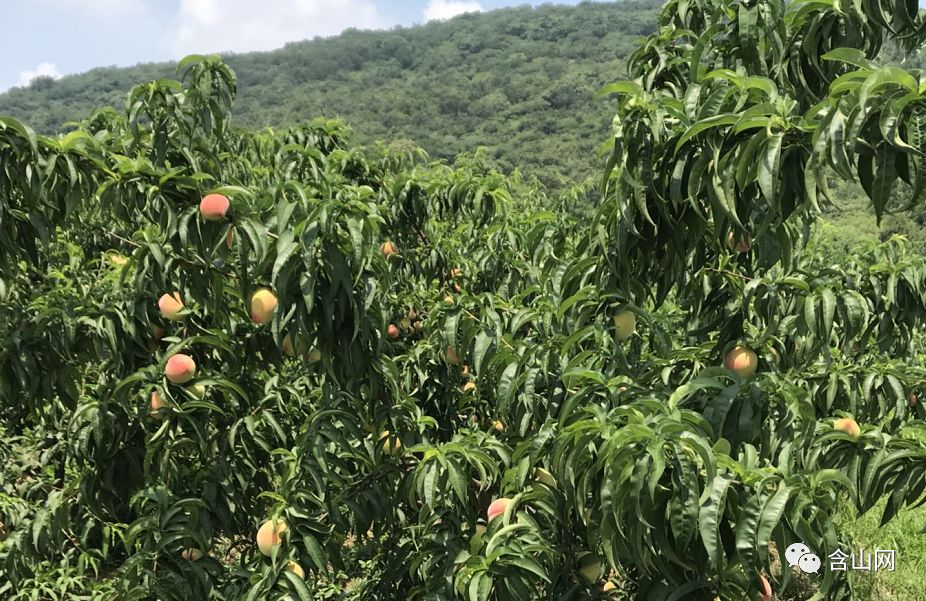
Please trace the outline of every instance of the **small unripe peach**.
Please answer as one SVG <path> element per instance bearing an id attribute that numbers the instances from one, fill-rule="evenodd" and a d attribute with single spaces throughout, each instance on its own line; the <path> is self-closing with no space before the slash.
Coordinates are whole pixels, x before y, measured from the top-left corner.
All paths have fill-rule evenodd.
<path id="1" fill-rule="evenodd" d="M 189 382 L 196 375 L 196 363 L 190 356 L 183 354 L 175 354 L 168 359 L 165 368 L 165 375 L 170 382 L 176 384 L 183 384 Z"/>
<path id="2" fill-rule="evenodd" d="M 616 585 L 611 581 L 607 581 L 603 586 L 602 588 L 602 592 L 608 592 L 612 591 L 616 589 Z"/>
<path id="3" fill-rule="evenodd" d="M 447 305 L 453 305 L 455 302 L 453 295 L 447 294 L 444 298 L 444 303 Z"/>
<path id="4" fill-rule="evenodd" d="M 394 456 L 402 455 L 403 449 L 401 440 L 396 436 L 392 436 L 389 430 L 381 432 L 380 436 L 380 440 L 383 441 L 383 449 L 386 454 Z"/>
<path id="5" fill-rule="evenodd" d="M 598 556 L 588 552 L 583 552 L 578 557 L 579 570 L 584 580 L 588 583 L 593 583 L 598 581 L 601 576 L 602 567 L 601 560 Z"/>
<path id="6" fill-rule="evenodd" d="M 394 324 L 390 324 L 387 329 L 387 334 L 389 338 L 395 339 L 400 336 L 400 331 L 398 327 Z"/>
<path id="7" fill-rule="evenodd" d="M 460 363 L 460 359 L 455 350 L 452 346 L 448 346 L 446 352 L 446 360 L 448 364 L 453 365 L 457 365 Z"/>
<path id="8" fill-rule="evenodd" d="M 218 221 L 224 219 L 230 205 L 228 197 L 218 194 L 210 194 L 202 198 L 199 208 L 203 219 L 209 221 Z"/>
<path id="9" fill-rule="evenodd" d="M 293 560 L 289 560 L 286 565 L 284 569 L 291 572 L 301 579 L 304 579 L 305 573 L 301 565 L 297 562 Z"/>
<path id="10" fill-rule="evenodd" d="M 454 268 L 450 270 L 450 278 L 452 279 L 457 278 L 457 277 L 462 275 L 462 270 L 458 268 Z"/>
<path id="11" fill-rule="evenodd" d="M 201 550 L 194 548 L 189 548 L 182 551 L 181 556 L 184 560 L 188 561 L 193 562 L 197 561 L 202 558 L 204 554 Z"/>
<path id="12" fill-rule="evenodd" d="M 158 325 L 152 325 L 152 335 L 155 340 L 159 340 L 164 337 L 165 332 L 164 328 Z"/>
<path id="13" fill-rule="evenodd" d="M 251 316 L 253 321 L 262 325 L 269 323 L 273 318 L 277 305 L 277 298 L 271 290 L 266 288 L 262 288 L 253 293 L 251 300 Z"/>
<path id="14" fill-rule="evenodd" d="M 299 335 L 292 336 L 291 334 L 286 334 L 281 342 L 281 347 L 284 353 L 285 354 L 290 357 L 295 357 L 304 353 L 306 348 L 306 343 L 304 338 Z"/>
<path id="15" fill-rule="evenodd" d="M 908 398 L 908 406 L 912 408 L 913 407 L 915 407 L 918 403 L 918 399 L 916 394 L 915 393 L 911 393 Z"/>
<path id="16" fill-rule="evenodd" d="M 499 516 L 503 515 L 508 508 L 512 501 L 510 498 L 503 498 L 505 497 L 494 500 L 489 506 L 487 512 L 487 521 L 490 521 Z"/>
<path id="17" fill-rule="evenodd" d="M 751 249 L 751 245 L 749 241 L 745 239 L 741 240 L 737 240 L 733 232 L 732 231 L 727 234 L 727 243 L 728 247 L 738 253 L 743 253 L 747 252 Z"/>
<path id="18" fill-rule="evenodd" d="M 861 431 L 859 425 L 853 418 L 840 418 L 835 420 L 834 425 L 834 429 L 844 432 L 854 438 L 860 437 Z"/>
<path id="19" fill-rule="evenodd" d="M 541 467 L 536 467 L 534 474 L 534 479 L 539 482 L 543 483 L 551 488 L 555 488 L 557 484 L 555 479 L 551 473 L 547 470 Z"/>
<path id="20" fill-rule="evenodd" d="M 308 359 L 309 363 L 316 363 L 320 361 L 322 357 L 320 349 L 314 348 L 308 353 Z"/>
<path id="21" fill-rule="evenodd" d="M 388 259 L 392 255 L 398 252 L 398 248 L 396 246 L 391 240 L 386 240 L 381 246 L 381 253 L 384 257 Z"/>
<path id="22" fill-rule="evenodd" d="M 165 412 L 168 408 L 169 404 L 161 398 L 160 394 L 155 390 L 150 394 L 149 409 L 149 414 L 154 418 L 159 420 L 163 418 Z"/>
<path id="23" fill-rule="evenodd" d="M 407 318 L 412 321 L 416 320 L 417 316 L 417 311 L 413 308 L 412 308 L 408 310 L 407 314 Z"/>
<path id="24" fill-rule="evenodd" d="M 453 285 L 453 289 L 456 293 L 460 293 L 461 291 L 461 287 L 459 284 L 455 284 Z"/>
<path id="25" fill-rule="evenodd" d="M 293 357 L 295 355 L 295 351 L 292 342 L 291 336 L 288 334 L 286 334 L 283 339 L 281 344 L 283 352 L 289 357 Z"/>
<path id="26" fill-rule="evenodd" d="M 615 332 L 616 338 L 620 341 L 624 341 L 631 337 L 634 334 L 636 325 L 636 316 L 633 312 L 624 310 L 616 314 L 613 319 L 615 326 Z"/>
<path id="27" fill-rule="evenodd" d="M 173 293 L 166 293 L 159 298 L 158 302 L 158 306 L 161 313 L 166 319 L 175 321 L 183 319 L 182 311 L 185 309 L 178 291 Z"/>
<path id="28" fill-rule="evenodd" d="M 758 358 L 755 352 L 744 346 L 740 345 L 734 348 L 727 353 L 724 358 L 724 367 L 736 373 L 742 378 L 746 379 L 755 374 L 758 363 Z"/>
<path id="29" fill-rule="evenodd" d="M 287 530 L 287 525 L 284 520 L 280 519 L 274 521 L 268 520 L 261 525 L 256 536 L 256 542 L 261 553 L 266 556 L 270 556 L 273 548 L 282 543 L 282 536 Z"/>
<path id="30" fill-rule="evenodd" d="M 411 329 L 411 322 L 407 317 L 403 317 L 400 321 L 399 326 L 402 331 L 410 331 Z"/>
<path id="31" fill-rule="evenodd" d="M 505 431 L 505 426 L 503 422 L 499 420 L 494 420 L 493 423 L 493 427 L 496 431 L 501 432 Z"/>
<path id="32" fill-rule="evenodd" d="M 476 383 L 471 381 L 469 381 L 464 384 L 463 388 L 463 392 L 466 393 L 476 389 L 477 387 Z"/>
<path id="33" fill-rule="evenodd" d="M 419 333 L 423 331 L 424 327 L 423 322 L 419 320 L 413 323 L 413 327 L 414 331 Z"/>
<path id="34" fill-rule="evenodd" d="M 235 234 L 234 229 L 229 229 L 229 231 L 227 232 L 225 240 L 227 249 L 231 250 L 234 244 Z"/>
<path id="35" fill-rule="evenodd" d="M 769 582 L 763 574 L 760 574 L 759 577 L 759 597 L 760 601 L 772 601 L 773 597 L 773 592 L 771 586 Z"/>
<path id="36" fill-rule="evenodd" d="M 196 383 L 186 388 L 194 396 L 199 399 L 205 398 L 206 390 L 206 386 L 200 383 Z"/>
<path id="37" fill-rule="evenodd" d="M 769 354 L 772 358 L 772 362 L 776 365 L 779 365 L 781 361 L 781 356 L 778 350 L 773 346 L 769 348 Z"/>

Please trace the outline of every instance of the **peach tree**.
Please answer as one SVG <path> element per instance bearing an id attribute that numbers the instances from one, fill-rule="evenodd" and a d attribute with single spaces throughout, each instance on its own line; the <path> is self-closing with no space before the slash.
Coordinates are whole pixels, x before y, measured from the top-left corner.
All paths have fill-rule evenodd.
<path id="1" fill-rule="evenodd" d="M 0 400 L 3 410 L 0 485 L 0 593 L 9 598 L 166 599 L 591 599 L 750 599 L 789 586 L 791 572 L 773 568 L 773 552 L 801 539 L 822 557 L 846 542 L 832 524 L 836 509 L 850 503 L 861 513 L 884 501 L 883 520 L 926 499 L 926 446 L 922 440 L 926 263 L 894 241 L 851 255 L 810 236 L 833 176 L 860 181 L 879 216 L 923 196 L 922 75 L 876 64 L 883 39 L 918 49 L 926 28 L 914 2 L 673 1 L 630 62 L 632 79 L 604 89 L 620 96 L 599 205 L 589 219 L 575 205 L 582 191 L 553 200 L 527 182 L 498 173 L 477 153 L 444 166 L 410 145 L 355 147 L 344 124 L 321 119 L 287 130 L 254 132 L 231 127 L 236 77 L 218 58 L 192 56 L 179 63 L 180 81 L 161 80 L 134 87 L 123 112 L 101 109 L 62 138 L 37 137 L 25 124 L 0 119 Z M 825 569 L 817 581 L 821 598 L 853 598 L 850 581 Z M 859 430 L 834 428 L 838 417 L 862 424 Z"/>

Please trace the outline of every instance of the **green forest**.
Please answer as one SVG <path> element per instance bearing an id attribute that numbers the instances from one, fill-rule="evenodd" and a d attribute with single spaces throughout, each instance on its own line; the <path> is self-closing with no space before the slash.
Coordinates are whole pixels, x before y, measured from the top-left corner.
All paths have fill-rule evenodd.
<path id="1" fill-rule="evenodd" d="M 922 577 L 926 556 L 926 213 L 926 15 L 915 0 L 667 0 L 512 8 L 392 31 L 351 31 L 265 53 L 189 56 L 173 64 L 101 69 L 56 80 L 44 78 L 0 96 L 0 599 L 7 601 L 815 601 L 924 600 Z M 834 569 L 831 558 L 867 551 L 894 553 L 868 571 Z"/>
<path id="2" fill-rule="evenodd" d="M 278 51 L 232 55 L 224 58 L 238 76 L 239 94 L 233 113 L 236 124 L 244 127 L 287 126 L 318 116 L 342 118 L 353 129 L 356 142 L 413 140 L 433 157 L 448 160 L 483 145 L 506 172 L 518 168 L 558 190 L 597 174 L 600 164 L 593 159 L 601 141 L 599 133 L 609 125 L 614 108 L 595 95 L 603 85 L 624 76 L 627 57 L 638 39 L 654 30 L 658 2 L 608 2 L 568 7 L 551 5 L 504 9 L 390 31 L 348 31 L 338 37 L 290 44 Z M 124 69 L 107 68 L 55 81 L 44 78 L 0 96 L 0 113 L 20 119 L 43 133 L 66 131 L 65 124 L 87 115 L 104 103 L 122 109 L 129 88 L 141 81 L 174 76 L 174 64 L 153 64 Z"/>

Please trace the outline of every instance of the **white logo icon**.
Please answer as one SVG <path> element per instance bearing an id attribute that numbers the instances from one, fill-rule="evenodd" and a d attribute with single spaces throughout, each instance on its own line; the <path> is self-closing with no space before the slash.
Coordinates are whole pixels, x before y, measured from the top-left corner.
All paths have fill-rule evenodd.
<path id="1" fill-rule="evenodd" d="M 805 574 L 818 573 L 821 565 L 821 559 L 816 555 L 812 553 L 808 553 L 801 556 L 798 562 L 798 566 Z"/>
<path id="2" fill-rule="evenodd" d="M 785 550 L 785 557 L 789 566 L 798 568 L 805 573 L 818 573 L 821 565 L 821 559 L 815 554 L 810 552 L 809 547 L 802 543 L 793 543 Z"/>

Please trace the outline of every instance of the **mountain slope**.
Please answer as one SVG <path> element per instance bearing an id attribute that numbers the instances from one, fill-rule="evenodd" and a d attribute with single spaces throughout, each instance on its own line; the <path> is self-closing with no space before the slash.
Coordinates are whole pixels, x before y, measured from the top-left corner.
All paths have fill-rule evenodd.
<path id="1" fill-rule="evenodd" d="M 606 136 L 614 110 L 607 100 L 594 98 L 598 88 L 623 76 L 625 60 L 638 38 L 654 30 L 657 2 L 610 2 L 564 6 L 520 7 L 458 17 L 450 21 L 377 32 L 348 31 L 337 37 L 290 44 L 273 52 L 233 55 L 226 58 L 239 77 L 239 96 L 234 113 L 239 124 L 251 126 L 283 126 L 319 115 L 343 117 L 354 129 L 359 142 L 411 138 L 435 157 L 449 158 L 483 145 L 507 171 L 518 167 L 556 189 L 572 185 L 599 171 L 594 153 Z M 103 102 L 121 109 L 130 86 L 151 79 L 176 76 L 173 65 L 164 63 L 122 69 L 106 68 L 56 81 L 42 80 L 0 95 L 0 114 L 16 117 L 42 132 L 63 131 L 62 124 L 82 117 Z"/>

